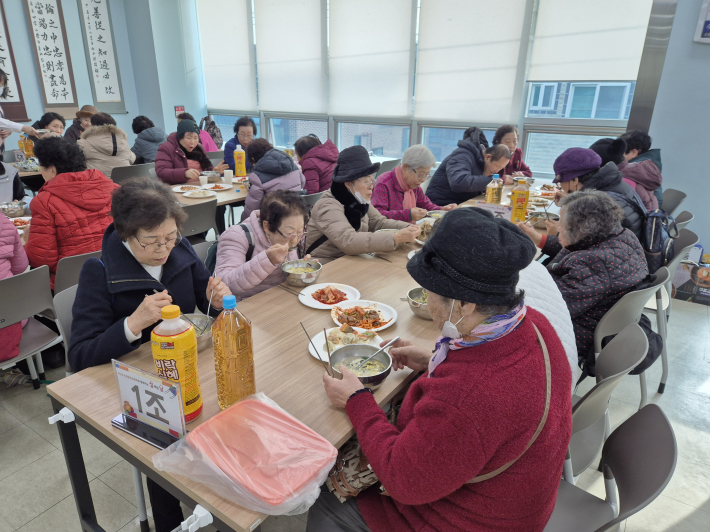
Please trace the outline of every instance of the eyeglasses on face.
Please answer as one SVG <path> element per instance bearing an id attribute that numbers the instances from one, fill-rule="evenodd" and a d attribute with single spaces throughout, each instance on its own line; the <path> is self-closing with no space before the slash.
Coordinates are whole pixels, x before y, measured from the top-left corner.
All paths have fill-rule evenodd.
<path id="1" fill-rule="evenodd" d="M 252 132 L 248 132 L 246 133 L 241 132 L 236 136 L 241 139 L 252 139 L 254 135 L 253 134 Z"/>
<path id="2" fill-rule="evenodd" d="M 145 244 L 140 241 L 137 237 L 133 237 L 140 246 L 147 252 L 155 252 L 160 250 L 163 246 L 172 248 L 180 244 L 183 236 L 178 233 L 177 236 L 171 239 L 167 239 L 164 243 L 157 241 Z"/>
<path id="3" fill-rule="evenodd" d="M 307 231 L 304 230 L 303 232 L 295 234 L 285 234 L 278 229 L 276 231 L 284 238 L 288 240 L 298 239 L 299 241 L 303 239 L 307 234 Z"/>

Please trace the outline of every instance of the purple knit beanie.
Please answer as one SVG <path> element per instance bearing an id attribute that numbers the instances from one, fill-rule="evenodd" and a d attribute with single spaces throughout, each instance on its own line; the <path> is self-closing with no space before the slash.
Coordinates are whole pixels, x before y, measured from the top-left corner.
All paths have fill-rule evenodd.
<path id="1" fill-rule="evenodd" d="M 593 170 L 597 170 L 601 167 L 602 159 L 597 153 L 590 149 L 576 147 L 565 150 L 555 161 L 553 165 L 555 176 L 554 182 L 557 183 L 570 181 Z"/>

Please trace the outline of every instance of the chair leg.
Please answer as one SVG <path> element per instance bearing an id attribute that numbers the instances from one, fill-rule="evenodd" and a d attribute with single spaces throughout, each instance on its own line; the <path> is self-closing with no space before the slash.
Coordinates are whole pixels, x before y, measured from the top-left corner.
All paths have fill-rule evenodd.
<path id="1" fill-rule="evenodd" d="M 563 466 L 563 479 L 568 482 L 574 485 L 575 481 L 574 477 L 571 456 L 568 448 L 566 457 Z"/>
<path id="2" fill-rule="evenodd" d="M 45 373 L 41 356 L 41 352 L 37 352 L 34 356 L 37 365 L 37 369 L 39 380 L 46 380 Z"/>
<path id="3" fill-rule="evenodd" d="M 603 438 L 603 442 L 605 443 L 611 433 L 610 418 L 609 411 L 608 408 L 605 412 L 605 428 Z M 601 459 L 599 465 L 597 469 L 599 472 L 603 472 L 603 465 Z"/>
<path id="4" fill-rule="evenodd" d="M 31 356 L 25 359 L 27 363 L 34 389 L 40 389 L 40 384 L 37 372 L 33 361 L 33 357 Z"/>
<path id="5" fill-rule="evenodd" d="M 150 531 L 145 503 L 145 499 L 142 481 L 142 476 L 138 468 L 132 467 L 133 473 L 134 483 L 137 501 L 138 512 L 141 532 L 146 532 Z"/>
<path id="6" fill-rule="evenodd" d="M 661 293 L 660 289 L 656 295 L 657 308 L 656 313 L 657 321 L 657 325 L 659 333 L 662 338 L 663 344 L 661 355 L 662 365 L 662 375 L 658 390 L 659 393 L 664 393 L 665 386 L 667 381 L 668 373 L 668 366 L 669 366 L 666 346 L 667 342 L 666 316 L 662 306 Z"/>
<path id="7" fill-rule="evenodd" d="M 645 371 L 639 374 L 640 381 L 641 395 L 639 410 L 643 408 L 647 403 L 647 385 Z"/>

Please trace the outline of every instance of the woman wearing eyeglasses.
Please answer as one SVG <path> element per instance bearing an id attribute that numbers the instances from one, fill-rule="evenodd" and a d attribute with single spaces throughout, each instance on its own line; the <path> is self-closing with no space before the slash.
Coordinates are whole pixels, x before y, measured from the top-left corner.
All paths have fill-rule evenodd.
<path id="1" fill-rule="evenodd" d="M 308 215 L 308 207 L 299 194 L 292 191 L 279 190 L 269 193 L 262 199 L 259 210 L 252 211 L 248 218 L 241 223 L 230 227 L 220 236 L 217 252 L 215 274 L 223 280 L 239 301 L 273 287 L 285 281 L 286 275 L 281 269 L 281 263 L 297 259 L 297 248 L 305 236 L 305 225 Z"/>
<path id="2" fill-rule="evenodd" d="M 236 122 L 234 128 L 235 136 L 226 143 L 224 147 L 224 161 L 233 172 L 235 168 L 234 151 L 237 145 L 240 145 L 245 152 L 247 148 L 251 143 L 257 134 L 257 127 L 253 119 L 246 117 L 241 117 Z M 252 164 L 246 157 L 246 169 L 248 173 L 251 171 Z"/>
<path id="3" fill-rule="evenodd" d="M 426 217 L 428 211 L 440 210 L 447 211 L 457 208 L 457 204 L 450 204 L 442 207 L 435 204 L 425 196 L 421 186 L 429 177 L 430 172 L 437 159 L 425 145 L 419 144 L 409 147 L 403 154 L 400 165 L 393 170 L 379 176 L 373 191 L 372 204 L 383 216 L 391 219 L 414 222 Z"/>

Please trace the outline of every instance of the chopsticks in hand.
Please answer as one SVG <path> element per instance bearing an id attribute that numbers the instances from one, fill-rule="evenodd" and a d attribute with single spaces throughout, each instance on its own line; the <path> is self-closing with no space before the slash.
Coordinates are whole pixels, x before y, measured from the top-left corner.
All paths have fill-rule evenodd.
<path id="1" fill-rule="evenodd" d="M 307 332 L 302 322 L 299 322 L 309 340 L 309 341 L 314 349 L 318 358 L 322 363 L 326 372 L 327 372 L 329 376 L 333 376 L 331 371 L 324 361 L 320 356 L 320 354 L 318 350 L 314 344 L 311 338 Z M 326 346 L 327 344 L 327 336 L 326 338 Z"/>

